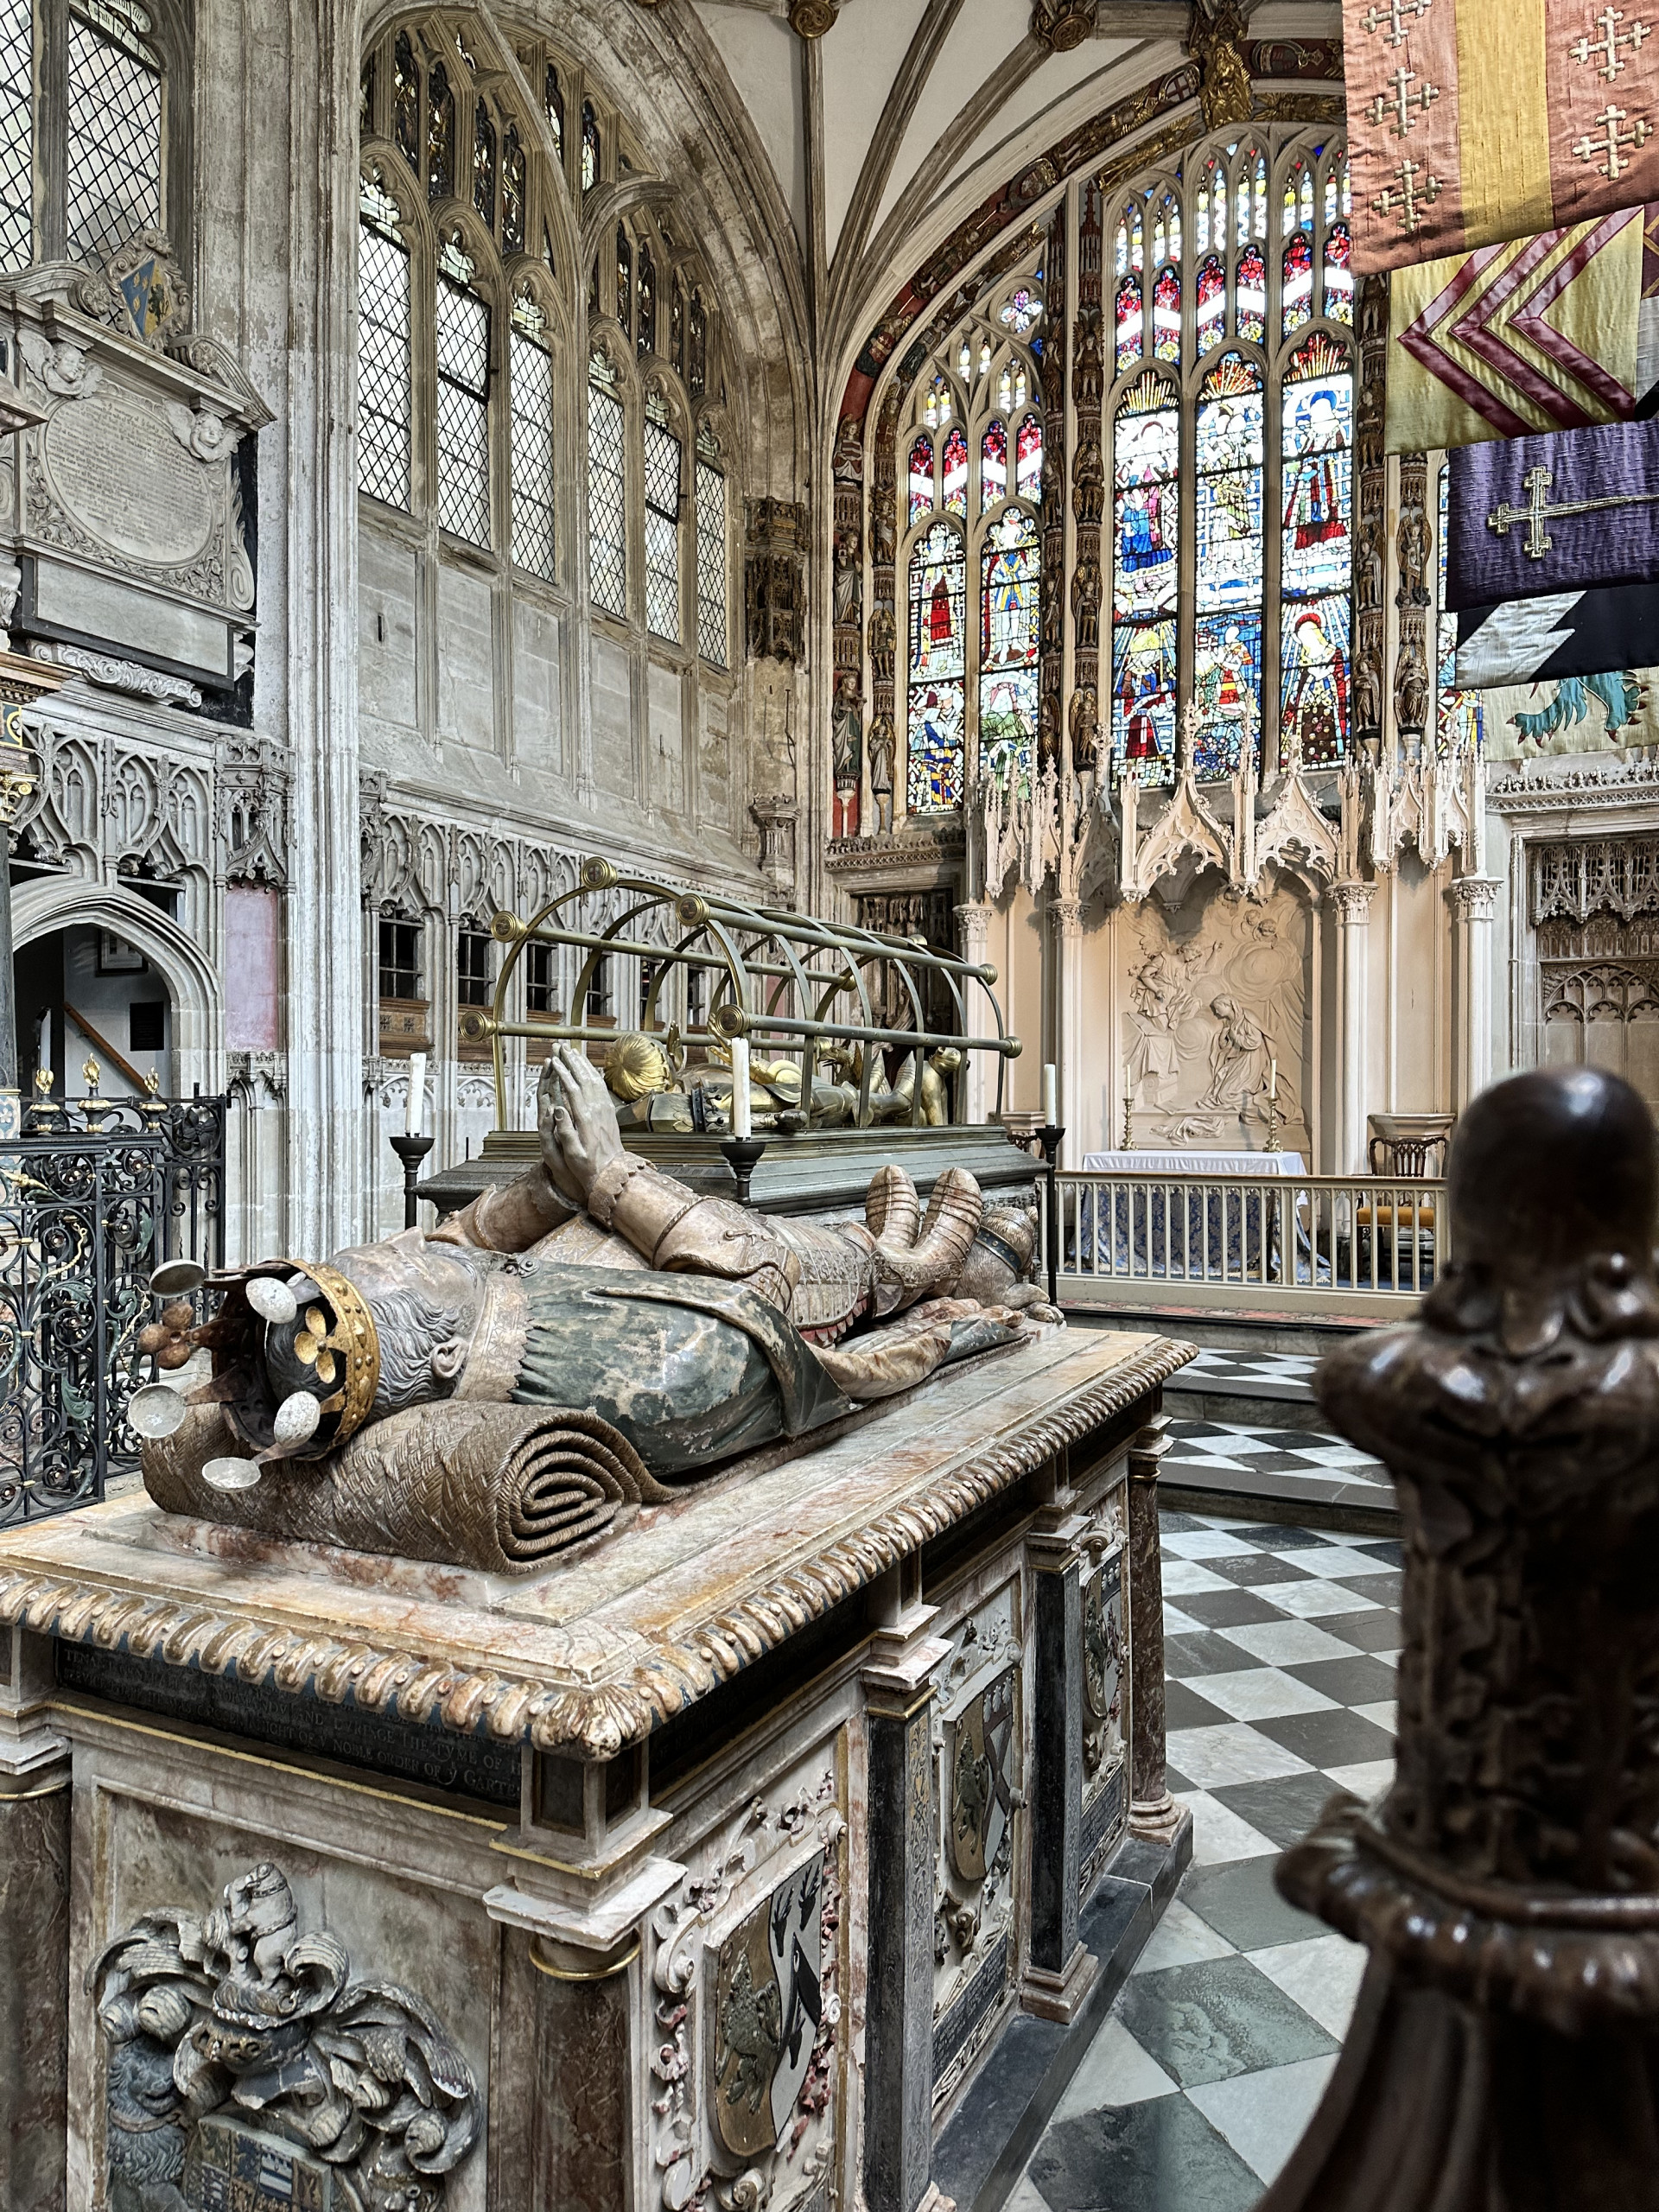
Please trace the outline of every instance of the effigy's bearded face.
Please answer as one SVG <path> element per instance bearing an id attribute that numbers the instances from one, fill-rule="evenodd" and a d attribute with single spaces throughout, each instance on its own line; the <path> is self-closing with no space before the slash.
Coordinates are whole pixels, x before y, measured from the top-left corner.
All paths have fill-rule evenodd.
<path id="1" fill-rule="evenodd" d="M 431 1243 L 418 1230 L 336 1254 L 331 1266 L 355 1286 L 372 1315 L 378 1354 L 378 1372 L 370 1418 L 448 1396 L 464 1369 L 481 1303 L 482 1289 L 476 1259 L 464 1247 Z"/>

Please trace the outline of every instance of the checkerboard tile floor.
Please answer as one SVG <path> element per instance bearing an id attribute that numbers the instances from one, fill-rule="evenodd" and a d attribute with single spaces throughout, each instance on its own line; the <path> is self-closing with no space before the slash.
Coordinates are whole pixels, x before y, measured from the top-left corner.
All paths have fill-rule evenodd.
<path id="1" fill-rule="evenodd" d="M 1195 1862 L 1084 2059 L 1008 2202 L 1010 2212 L 1249 2212 L 1283 2164 L 1321 2097 L 1357 1993 L 1364 1953 L 1281 1900 L 1270 1878 L 1279 1850 L 1302 1836 L 1335 1787 L 1370 1796 L 1390 1777 L 1401 1557 L 1399 1544 L 1227 1518 L 1163 1514 L 1170 1787 L 1195 1813 Z"/>
<path id="2" fill-rule="evenodd" d="M 1392 1480 L 1381 1463 L 1332 1433 L 1243 1423 L 1177 1418 L 1170 1423 L 1171 1448 L 1162 1465 L 1162 1481 L 1205 1488 L 1241 1488 L 1249 1494 L 1253 1484 L 1262 1484 L 1262 1495 L 1323 1499 L 1349 1484 L 1366 1485 L 1386 1494 L 1382 1503 L 1393 1500 Z"/>
<path id="3" fill-rule="evenodd" d="M 1241 1385 L 1271 1386 L 1274 1395 L 1286 1400 L 1312 1400 L 1312 1376 L 1319 1363 L 1317 1356 L 1267 1351 L 1262 1352 L 1205 1346 L 1175 1379 L 1177 1387 L 1185 1389 L 1204 1389 L 1224 1393 Z"/>

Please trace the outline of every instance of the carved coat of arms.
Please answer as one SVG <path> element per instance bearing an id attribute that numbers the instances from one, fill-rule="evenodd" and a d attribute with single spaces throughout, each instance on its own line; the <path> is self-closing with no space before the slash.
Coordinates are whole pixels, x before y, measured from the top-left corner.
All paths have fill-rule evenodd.
<path id="1" fill-rule="evenodd" d="M 267 1862 L 226 1885 L 219 1907 L 202 1918 L 179 1908 L 156 1908 L 108 1944 L 87 1974 L 106 2048 L 107 2200 L 111 2212 L 442 2212 L 447 2177 L 471 2152 L 478 2131 L 477 2087 L 467 2062 L 421 1997 L 392 1981 L 353 1978 L 345 1946 L 326 1928 L 302 1933 L 288 1880 Z"/>
<path id="2" fill-rule="evenodd" d="M 1014 1713 L 1014 1675 L 1011 1669 L 996 1676 L 957 1715 L 951 1757 L 948 1839 L 952 1865 L 963 1881 L 978 1885 L 995 1865 L 1008 1830 L 1014 1806 L 1012 1764 Z"/>
<path id="3" fill-rule="evenodd" d="M 806 2080 L 822 2016 L 823 1858 L 818 1853 L 801 1865 L 744 1918 L 722 1943 L 718 1957 L 715 2013 L 715 2118 L 721 2141 L 728 2152 L 747 2158 L 770 2149 L 780 2139 Z"/>
<path id="4" fill-rule="evenodd" d="M 1085 1748 L 1091 1770 L 1099 1764 L 1105 1751 L 1109 1728 L 1121 1723 L 1123 1651 L 1122 1624 L 1122 1560 L 1121 1552 L 1104 1561 L 1099 1573 L 1084 1586 L 1082 1611 L 1083 1674 Z"/>

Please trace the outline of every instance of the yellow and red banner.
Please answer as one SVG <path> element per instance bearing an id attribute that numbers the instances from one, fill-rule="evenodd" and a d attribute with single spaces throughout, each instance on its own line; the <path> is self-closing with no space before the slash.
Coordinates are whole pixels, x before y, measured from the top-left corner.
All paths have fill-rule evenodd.
<path id="1" fill-rule="evenodd" d="M 1659 197 L 1659 9 L 1594 0 L 1344 0 L 1344 55 L 1356 267 L 1363 272 L 1393 269 L 1589 221 Z"/>
<path id="2" fill-rule="evenodd" d="M 1659 207 L 1621 210 L 1583 224 L 1393 271 L 1385 443 L 1389 452 L 1444 448 L 1627 422 L 1649 411 L 1659 371 Z"/>

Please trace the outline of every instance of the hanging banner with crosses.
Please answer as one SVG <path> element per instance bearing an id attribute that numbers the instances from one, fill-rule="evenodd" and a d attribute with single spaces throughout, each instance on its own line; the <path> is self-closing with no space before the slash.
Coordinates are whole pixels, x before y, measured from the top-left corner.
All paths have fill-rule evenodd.
<path id="1" fill-rule="evenodd" d="M 1652 411 L 1659 382 L 1659 208 L 1623 210 L 1599 220 L 1395 271 L 1390 286 L 1391 330 L 1384 442 L 1389 452 L 1443 448 L 1630 421 Z"/>
<path id="2" fill-rule="evenodd" d="M 1592 219 L 1659 196 L 1659 8 L 1600 0 L 1344 0 L 1344 54 L 1353 199 L 1354 264 L 1361 273 L 1393 269 Z"/>
<path id="3" fill-rule="evenodd" d="M 1518 438 L 1471 447 L 1450 454 L 1445 609 L 1450 613 L 1567 591 L 1659 582 L 1659 422 L 1645 420 L 1551 436 Z M 1626 647 L 1611 664 L 1631 664 Z"/>

